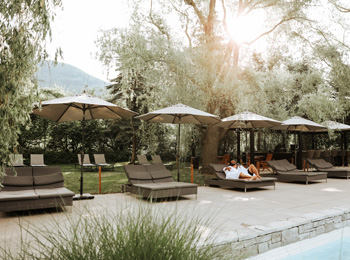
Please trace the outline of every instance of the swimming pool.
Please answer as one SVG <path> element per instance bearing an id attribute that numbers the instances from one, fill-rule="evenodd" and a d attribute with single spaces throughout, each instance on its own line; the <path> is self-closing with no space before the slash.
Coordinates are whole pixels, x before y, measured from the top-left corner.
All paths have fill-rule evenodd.
<path id="1" fill-rule="evenodd" d="M 335 259 L 340 260 L 350 260 L 350 227 L 345 227 L 345 228 L 333 231 L 319 236 L 294 243 L 289 245 L 274 249 L 249 259 L 254 260 L 331 260 Z"/>

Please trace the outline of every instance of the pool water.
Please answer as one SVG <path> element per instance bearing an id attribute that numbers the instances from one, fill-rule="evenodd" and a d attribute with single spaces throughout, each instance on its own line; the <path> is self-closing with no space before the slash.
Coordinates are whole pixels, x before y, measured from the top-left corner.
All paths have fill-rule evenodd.
<path id="1" fill-rule="evenodd" d="M 350 227 L 344 227 L 344 228 L 320 235 L 313 238 L 303 240 L 289 245 L 283 246 L 279 248 L 273 249 L 266 252 L 250 258 L 248 259 L 255 260 L 336 260 L 350 260 Z"/>
<path id="2" fill-rule="evenodd" d="M 331 260 L 335 259 L 339 260 L 341 259 L 343 260 L 348 259 L 350 260 L 350 236 L 347 236 L 342 239 L 330 242 L 324 245 L 316 247 L 300 253 L 283 258 L 283 260 L 303 260 L 307 259 L 307 260 L 311 259 L 320 260 Z"/>

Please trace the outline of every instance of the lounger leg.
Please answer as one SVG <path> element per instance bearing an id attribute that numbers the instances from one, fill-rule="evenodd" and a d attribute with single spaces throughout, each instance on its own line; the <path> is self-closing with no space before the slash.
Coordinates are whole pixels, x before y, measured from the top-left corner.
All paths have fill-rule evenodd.
<path id="1" fill-rule="evenodd" d="M 244 191 L 246 194 L 246 188 L 245 186 Z"/>
<path id="2" fill-rule="evenodd" d="M 308 180 L 306 180 L 306 185 L 308 185 Z"/>

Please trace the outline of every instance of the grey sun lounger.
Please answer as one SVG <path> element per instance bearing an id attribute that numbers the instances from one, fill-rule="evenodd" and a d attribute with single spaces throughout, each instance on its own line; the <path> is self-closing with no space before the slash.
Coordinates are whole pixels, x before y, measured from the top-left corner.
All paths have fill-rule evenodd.
<path id="1" fill-rule="evenodd" d="M 111 168 L 112 171 L 114 171 L 114 165 L 112 164 L 107 163 L 105 157 L 105 155 L 103 154 L 94 154 L 94 158 L 95 162 L 96 165 L 101 167 L 104 168 Z"/>
<path id="2" fill-rule="evenodd" d="M 30 157 L 30 165 L 33 167 L 43 167 L 48 166 L 44 164 L 44 155 L 42 154 L 31 154 Z"/>
<path id="3" fill-rule="evenodd" d="M 173 168 L 173 164 L 170 163 L 166 164 L 163 163 L 161 157 L 158 155 L 152 155 L 152 163 L 155 164 L 164 164 L 165 166 L 170 168 L 171 169 Z"/>
<path id="4" fill-rule="evenodd" d="M 308 185 L 309 182 L 312 181 L 325 180 L 326 183 L 327 181 L 327 172 L 306 172 L 298 170 L 297 170 L 296 166 L 292 164 L 285 159 L 281 160 L 275 160 L 269 161 L 267 162 L 276 174 L 276 177 L 278 181 L 285 182 L 304 182 Z"/>
<path id="5" fill-rule="evenodd" d="M 60 208 L 66 206 L 73 206 L 73 200 L 74 192 L 71 191 L 64 187 L 64 179 L 60 167 L 25 167 L 23 168 L 16 168 L 14 173 L 13 168 L 6 168 L 6 175 L 2 180 L 2 184 L 3 186 L 0 191 L 0 212 L 4 212 L 39 209 L 50 208 Z"/>
<path id="6" fill-rule="evenodd" d="M 9 161 L 9 166 L 20 167 L 26 167 L 26 166 L 23 161 L 23 154 L 10 154 L 9 158 L 10 162 Z"/>
<path id="7" fill-rule="evenodd" d="M 92 169 L 93 167 L 96 168 L 97 168 L 96 164 L 92 164 L 90 161 L 90 157 L 89 154 L 84 154 L 84 161 L 82 165 L 81 154 L 77 154 L 78 159 L 78 163 L 75 164 L 75 169 L 77 164 L 78 165 L 81 167 L 84 167 Z"/>
<path id="8" fill-rule="evenodd" d="M 264 177 L 261 179 L 254 180 L 232 179 L 226 179 L 226 176 L 222 169 L 226 166 L 223 164 L 214 164 L 210 163 L 208 167 L 212 170 L 211 171 L 215 176 L 215 178 L 205 180 L 205 183 L 210 186 L 215 186 L 233 188 L 240 188 L 244 189 L 244 192 L 251 188 L 256 188 L 268 186 L 274 186 L 274 190 L 275 188 L 275 184 L 276 178 L 272 177 Z"/>
<path id="9" fill-rule="evenodd" d="M 149 165 L 150 163 L 148 160 L 146 155 L 137 155 L 138 163 L 138 164 L 143 165 Z"/>
<path id="10" fill-rule="evenodd" d="M 331 163 L 328 162 L 323 159 L 307 159 L 308 163 L 318 171 L 327 172 L 329 178 L 330 177 L 346 177 L 348 180 L 350 176 L 350 167 L 337 167 L 339 168 L 334 167 Z"/>
<path id="11" fill-rule="evenodd" d="M 124 168 L 130 184 L 124 185 L 124 190 L 148 199 L 152 200 L 153 199 L 179 197 L 183 195 L 191 195 L 193 194 L 197 196 L 198 185 L 190 183 L 178 182 L 174 181 L 170 171 L 162 164 L 157 164 L 153 165 L 125 165 Z"/>

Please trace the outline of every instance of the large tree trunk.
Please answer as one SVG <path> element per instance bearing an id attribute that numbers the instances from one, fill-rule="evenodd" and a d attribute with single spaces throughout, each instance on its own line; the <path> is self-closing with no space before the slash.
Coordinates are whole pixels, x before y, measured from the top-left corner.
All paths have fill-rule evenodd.
<path id="1" fill-rule="evenodd" d="M 220 139 L 220 128 L 209 124 L 207 127 L 206 131 L 203 133 L 202 138 L 202 145 L 203 143 L 202 152 L 202 173 L 209 173 L 208 163 L 212 163 L 217 162 L 218 150 L 218 146 Z"/>

